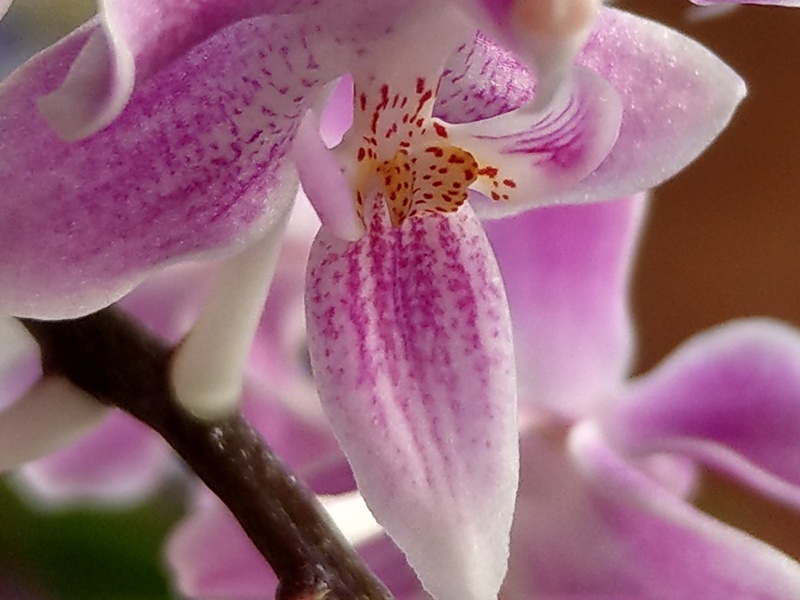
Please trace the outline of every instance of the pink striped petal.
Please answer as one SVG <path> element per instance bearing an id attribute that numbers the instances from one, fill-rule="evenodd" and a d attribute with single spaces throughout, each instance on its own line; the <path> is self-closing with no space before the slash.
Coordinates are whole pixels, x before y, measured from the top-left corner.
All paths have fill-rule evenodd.
<path id="1" fill-rule="evenodd" d="M 117 299 L 157 266 L 190 255 L 240 246 L 270 225 L 288 208 L 294 194 L 292 178 L 284 174 L 284 157 L 295 120 L 303 113 L 304 102 L 294 103 L 297 96 L 309 102 L 317 81 L 286 78 L 284 71 L 267 74 L 270 63 L 259 58 L 266 43 L 298 43 L 296 30 L 247 22 L 226 29 L 159 73 L 131 99 L 125 111 L 112 125 L 93 137 L 76 144 L 64 144 L 36 114 L 35 99 L 55 86 L 96 27 L 89 24 L 25 65 L 0 86 L 0 148 L 6 148 L 0 176 L 0 255 L 0 311 L 44 318 L 68 317 L 90 312 Z M 291 54 L 305 69 L 307 55 Z"/>
<path id="2" fill-rule="evenodd" d="M 43 98 L 40 107 L 54 128 L 66 139 L 79 139 L 97 132 L 116 118 L 130 99 L 136 85 L 140 86 L 162 68 L 232 23 L 263 13 L 290 7 L 298 2 L 283 2 L 288 7 L 274 6 L 275 2 L 231 2 L 224 0 L 204 0 L 189 2 L 170 0 L 140 0 L 133 3 L 102 0 L 97 4 L 101 25 L 93 33 L 72 64 L 65 80 L 55 92 Z"/>
<path id="3" fill-rule="evenodd" d="M 610 398 L 628 373 L 633 350 L 633 335 L 628 294 L 631 263 L 645 208 L 645 197 L 636 197 L 597 204 L 546 207 L 508 219 L 486 222 L 485 227 L 503 275 L 511 311 L 521 400 L 550 414 L 573 419 L 592 413 Z"/>
<path id="4" fill-rule="evenodd" d="M 602 77 L 587 69 L 579 68 L 573 72 L 569 85 L 543 110 L 537 113 L 525 108 L 479 122 L 448 126 L 448 132 L 454 143 L 468 149 L 482 165 L 490 165 L 499 168 L 499 174 L 493 182 L 480 178 L 472 187 L 486 195 L 471 197 L 471 203 L 480 216 L 492 218 L 513 215 L 541 204 L 544 199 L 575 186 L 600 164 L 614 144 L 619 130 L 622 111 L 617 94 Z"/>
<path id="5" fill-rule="evenodd" d="M 615 444 L 626 453 L 633 454 L 668 452 L 685 455 L 727 471 L 773 497 L 800 506 L 800 341 L 800 333 L 782 324 L 765 320 L 745 320 L 726 325 L 697 336 L 688 342 L 655 371 L 634 382 L 608 417 L 606 427 Z"/>
<path id="6" fill-rule="evenodd" d="M 515 381 L 507 305 L 499 273 L 479 223 L 466 207 L 456 214 L 415 216 L 393 229 L 386 216 L 377 210 L 365 236 L 356 243 L 341 241 L 323 228 L 316 239 L 310 257 L 306 302 L 312 363 L 323 404 L 339 440 L 352 465 L 362 493 L 376 517 L 403 550 L 432 596 L 443 599 L 494 598 L 503 579 L 517 476 Z"/>
<path id="7" fill-rule="evenodd" d="M 705 149 L 726 125 L 745 92 L 744 82 L 713 54 L 692 40 L 659 24 L 610 8 L 600 8 L 599 18 L 576 63 L 594 71 L 607 80 L 621 98 L 623 111 L 619 136 L 610 153 L 594 172 L 575 187 L 538 200 L 543 203 L 605 199 L 625 196 L 651 188 L 683 168 Z M 473 44 L 460 49 L 449 61 L 441 84 L 434 115 L 450 122 L 462 123 L 492 117 L 520 107 L 533 98 L 535 79 L 510 53 L 478 34 Z"/>

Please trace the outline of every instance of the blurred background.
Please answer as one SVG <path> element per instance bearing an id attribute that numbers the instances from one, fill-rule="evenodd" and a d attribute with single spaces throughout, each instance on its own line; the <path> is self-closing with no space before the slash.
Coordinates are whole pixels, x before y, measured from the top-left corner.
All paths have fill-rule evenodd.
<path id="1" fill-rule="evenodd" d="M 710 18 L 683 0 L 628 0 L 615 5 L 668 23 L 711 48 L 743 76 L 751 91 L 729 128 L 699 160 L 655 192 L 634 278 L 634 306 L 640 337 L 638 372 L 649 369 L 691 334 L 730 319 L 755 315 L 770 315 L 800 326 L 800 96 L 800 34 L 800 10 L 747 6 Z M 12 600 L 171 599 L 161 567 L 161 539 L 180 514 L 182 502 L 174 490 L 165 490 L 148 504 L 129 511 L 95 510 L 37 511 L 6 487 L 0 490 L 0 598 Z M 698 502 L 702 508 L 745 529 L 800 557 L 800 516 L 753 496 L 720 476 L 708 472 Z M 17 0 L 7 19 L 0 23 L 0 76 L 8 72 L 14 63 L 87 18 L 95 9 L 89 0 Z"/>

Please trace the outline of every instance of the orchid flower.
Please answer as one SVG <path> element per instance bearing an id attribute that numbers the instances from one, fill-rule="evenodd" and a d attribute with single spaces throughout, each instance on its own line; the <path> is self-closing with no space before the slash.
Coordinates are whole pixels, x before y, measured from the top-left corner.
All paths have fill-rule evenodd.
<path id="1" fill-rule="evenodd" d="M 690 505 L 700 465 L 723 470 L 773 499 L 800 508 L 800 479 L 796 462 L 800 417 L 800 331 L 767 319 L 748 319 L 724 325 L 692 337 L 650 373 L 629 378 L 634 339 L 627 293 L 631 264 L 644 212 L 644 198 L 634 197 L 604 204 L 547 208 L 486 226 L 508 289 L 519 369 L 521 482 L 511 539 L 509 570 L 500 595 L 503 600 L 625 598 L 648 600 L 679 598 L 790 600 L 800 591 L 800 565 L 777 550 Z M 190 596 L 248 597 L 269 594 L 278 583 L 221 504 L 201 493 L 194 511 L 173 534 L 166 552 L 180 591 Z M 411 573 L 403 556 L 390 542 L 360 500 L 346 489 L 344 494 L 323 497 L 333 516 L 399 600 L 428 598 Z"/>
<path id="2" fill-rule="evenodd" d="M 241 397 L 247 359 L 299 177 L 323 224 L 311 252 L 306 295 L 310 353 L 317 386 L 326 411 L 371 511 L 403 550 L 429 591 L 439 599 L 495 597 L 504 576 L 518 470 L 516 390 L 509 312 L 499 271 L 477 216 L 506 216 L 553 202 L 601 200 L 649 188 L 684 167 L 724 127 L 745 90 L 741 80 L 704 48 L 658 25 L 586 0 L 348 2 L 294 0 L 184 3 L 151 0 L 134 4 L 100 1 L 100 16 L 23 66 L 0 86 L 0 143 L 10 149 L 0 174 L 0 310 L 19 316 L 62 319 L 86 314 L 119 299 L 155 270 L 186 258 L 227 257 L 202 311 L 174 357 L 172 380 L 178 400 L 198 418 L 215 419 L 231 413 Z M 328 148 L 320 134 L 321 112 L 343 75 L 352 77 L 352 125 L 335 148 Z"/>

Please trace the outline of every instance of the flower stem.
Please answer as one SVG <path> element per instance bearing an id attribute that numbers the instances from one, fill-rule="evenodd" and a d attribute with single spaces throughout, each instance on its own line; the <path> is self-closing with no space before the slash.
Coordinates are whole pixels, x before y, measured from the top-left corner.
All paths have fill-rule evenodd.
<path id="1" fill-rule="evenodd" d="M 102 402 L 123 409 L 159 433 L 230 510 L 258 549 L 271 565 L 280 581 L 277 600 L 294 600 L 323 598 L 327 600 L 390 599 L 391 595 L 379 580 L 370 572 L 335 526 L 312 492 L 291 474 L 240 413 L 215 422 L 197 420 L 180 408 L 171 390 L 169 372 L 173 350 L 118 310 L 110 308 L 82 318 L 69 321 L 20 320 L 40 345 L 44 374 L 61 375 Z"/>

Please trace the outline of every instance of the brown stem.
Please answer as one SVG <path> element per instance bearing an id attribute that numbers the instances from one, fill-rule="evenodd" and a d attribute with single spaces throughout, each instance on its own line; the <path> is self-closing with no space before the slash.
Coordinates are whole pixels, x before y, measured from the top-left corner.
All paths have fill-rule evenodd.
<path id="1" fill-rule="evenodd" d="M 110 308 L 80 319 L 56 322 L 20 319 L 41 347 L 43 368 L 46 373 L 61 375 L 103 402 L 123 409 L 159 433 L 232 512 L 255 545 L 271 565 L 281 582 L 277 596 L 279 600 L 325 598 L 329 600 L 388 599 L 392 596 L 378 579 L 367 569 L 349 544 L 338 531 L 311 491 L 288 471 L 284 464 L 267 446 L 242 415 L 238 414 L 223 421 L 208 423 L 193 418 L 179 407 L 172 393 L 167 374 L 172 350 L 117 309 Z"/>

